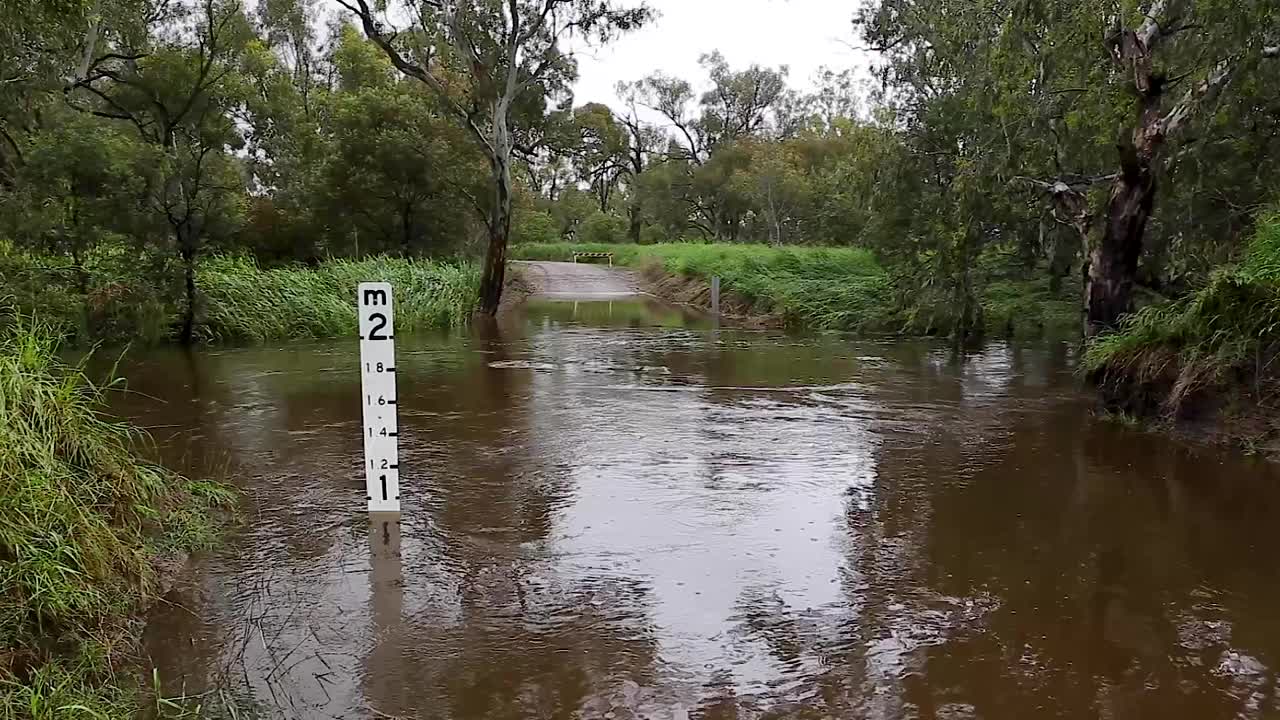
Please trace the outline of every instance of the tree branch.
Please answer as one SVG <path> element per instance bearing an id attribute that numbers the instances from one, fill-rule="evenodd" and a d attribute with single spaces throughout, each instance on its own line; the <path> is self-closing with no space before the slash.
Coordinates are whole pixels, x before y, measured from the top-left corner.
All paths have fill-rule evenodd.
<path id="1" fill-rule="evenodd" d="M 1145 16 L 1145 20 L 1135 33 L 1136 37 L 1143 49 L 1149 52 L 1153 44 L 1159 40 L 1162 35 L 1161 23 L 1168 10 L 1169 0 L 1155 0 Z"/>
<path id="2" fill-rule="evenodd" d="M 367 0 L 354 0 L 354 5 L 348 0 L 335 0 L 342 6 L 355 14 L 360 19 L 365 35 L 381 48 L 397 69 L 407 76 L 417 79 L 430 87 L 452 112 L 464 122 L 490 159 L 496 157 L 496 150 L 475 121 L 475 114 L 469 111 L 451 97 L 443 83 L 428 70 L 406 59 L 383 32 L 375 18 Z"/>
<path id="3" fill-rule="evenodd" d="M 101 0 L 95 0 L 91 15 L 91 24 L 86 36 L 83 55 L 75 77 L 76 81 L 83 80 L 88 74 L 96 47 L 101 21 L 100 14 Z"/>
<path id="4" fill-rule="evenodd" d="M 1235 64 L 1230 60 L 1222 60 L 1217 63 L 1204 80 L 1190 88 L 1168 113 L 1161 118 L 1156 129 L 1162 136 L 1167 137 L 1179 131 L 1193 115 L 1196 108 L 1207 99 L 1212 99 L 1228 81 Z"/>

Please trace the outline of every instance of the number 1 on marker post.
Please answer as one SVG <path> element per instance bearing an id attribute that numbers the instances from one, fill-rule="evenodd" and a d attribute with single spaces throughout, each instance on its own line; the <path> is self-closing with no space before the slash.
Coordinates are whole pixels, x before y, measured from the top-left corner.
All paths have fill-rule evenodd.
<path id="1" fill-rule="evenodd" d="M 365 468 L 368 512 L 400 512 L 396 375 L 393 326 L 393 293 L 390 283 L 361 283 L 358 288 L 361 388 Z"/>

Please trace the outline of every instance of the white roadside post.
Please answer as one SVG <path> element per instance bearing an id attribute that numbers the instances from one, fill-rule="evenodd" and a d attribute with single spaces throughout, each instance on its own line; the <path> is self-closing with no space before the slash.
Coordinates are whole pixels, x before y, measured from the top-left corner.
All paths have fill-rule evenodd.
<path id="1" fill-rule="evenodd" d="M 360 283 L 358 290 L 359 328 L 365 466 L 368 512 L 400 512 L 397 402 L 393 322 L 394 318 L 392 288 L 389 283 Z"/>

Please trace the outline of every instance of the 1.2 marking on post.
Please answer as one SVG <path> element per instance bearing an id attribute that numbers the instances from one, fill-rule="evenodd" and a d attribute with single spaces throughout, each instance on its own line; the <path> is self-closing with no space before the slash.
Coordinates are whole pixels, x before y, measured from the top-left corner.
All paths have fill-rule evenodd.
<path id="1" fill-rule="evenodd" d="M 400 512 L 397 402 L 395 369 L 393 295 L 390 283 L 360 283 L 358 291 L 360 353 L 366 485 L 369 512 Z"/>

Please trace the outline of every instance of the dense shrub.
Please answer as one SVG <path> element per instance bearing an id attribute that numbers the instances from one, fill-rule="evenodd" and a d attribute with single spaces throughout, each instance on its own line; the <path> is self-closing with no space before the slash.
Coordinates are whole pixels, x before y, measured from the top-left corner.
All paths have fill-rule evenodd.
<path id="1" fill-rule="evenodd" d="M 606 244 L 621 243 L 626 241 L 628 228 L 625 220 L 615 215 L 597 212 L 585 220 L 578 231 L 577 237 L 580 242 L 591 244 L 602 243 Z"/>
<path id="2" fill-rule="evenodd" d="M 560 240 L 559 224 L 549 213 L 541 211 L 522 211 L 516 213 L 513 219 L 511 241 L 516 244 L 553 243 Z"/>

